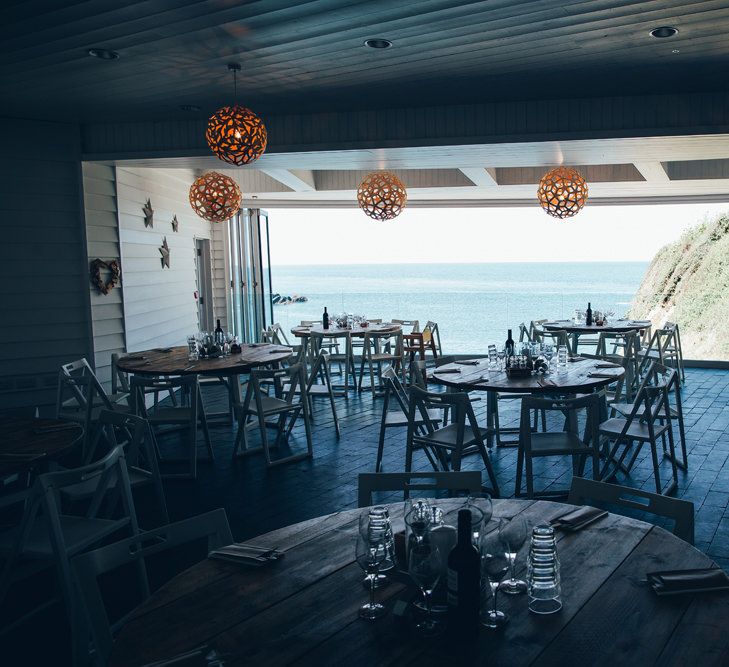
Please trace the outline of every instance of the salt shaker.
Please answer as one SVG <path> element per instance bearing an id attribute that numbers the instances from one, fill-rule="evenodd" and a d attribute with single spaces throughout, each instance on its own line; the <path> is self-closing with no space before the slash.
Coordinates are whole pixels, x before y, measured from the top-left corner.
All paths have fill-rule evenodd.
<path id="1" fill-rule="evenodd" d="M 562 607 L 561 595 L 560 566 L 556 548 L 556 542 L 554 528 L 548 525 L 538 525 L 533 528 L 527 568 L 528 604 L 530 612 L 541 614 L 550 614 L 559 611 Z"/>

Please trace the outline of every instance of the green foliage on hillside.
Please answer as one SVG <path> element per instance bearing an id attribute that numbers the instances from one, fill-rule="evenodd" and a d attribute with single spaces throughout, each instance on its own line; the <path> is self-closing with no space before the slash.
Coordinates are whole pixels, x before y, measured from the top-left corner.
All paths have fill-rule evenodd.
<path id="1" fill-rule="evenodd" d="M 686 231 L 676 242 L 665 246 L 656 254 L 647 271 L 630 312 L 630 317 L 651 319 L 657 325 L 670 321 L 679 323 L 685 358 L 729 359 L 729 214 L 723 214 Z"/>

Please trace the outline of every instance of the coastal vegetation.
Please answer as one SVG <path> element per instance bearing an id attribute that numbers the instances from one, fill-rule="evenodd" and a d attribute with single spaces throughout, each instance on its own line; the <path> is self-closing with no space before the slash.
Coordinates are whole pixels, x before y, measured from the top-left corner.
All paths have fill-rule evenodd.
<path id="1" fill-rule="evenodd" d="M 676 322 L 680 328 L 684 357 L 690 359 L 729 359 L 729 212 L 706 219 L 696 226 L 685 231 L 678 240 L 661 248 L 652 261 L 633 302 L 629 316 L 638 319 L 649 319 L 659 326 L 667 321 Z"/>

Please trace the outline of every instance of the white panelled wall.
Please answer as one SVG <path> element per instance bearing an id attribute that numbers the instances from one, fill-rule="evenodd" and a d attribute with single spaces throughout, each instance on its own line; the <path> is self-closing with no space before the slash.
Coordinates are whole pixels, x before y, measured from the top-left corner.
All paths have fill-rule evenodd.
<path id="1" fill-rule="evenodd" d="M 197 289 L 195 263 L 195 238 L 211 238 L 211 225 L 197 216 L 190 207 L 188 197 L 189 187 L 195 177 L 191 170 L 177 170 L 117 168 L 116 172 L 122 264 L 126 344 L 128 352 L 163 346 L 184 345 L 186 336 L 198 330 L 198 312 L 194 294 Z M 170 250 L 170 268 L 162 268 L 160 249 L 165 237 Z M 145 227 L 143 208 L 149 198 L 154 212 L 153 227 Z M 179 223 L 178 232 L 174 232 L 171 223 L 175 214 Z"/>
<path id="2" fill-rule="evenodd" d="M 113 167 L 88 163 L 83 166 L 89 260 L 121 258 L 121 286 L 105 296 L 92 289 L 91 297 L 96 371 L 108 387 L 112 352 L 131 352 L 163 346 L 185 345 L 187 335 L 198 330 L 198 311 L 196 299 L 196 239 L 210 239 L 214 294 L 218 292 L 215 280 L 225 280 L 224 261 L 224 225 L 213 235 L 212 225 L 198 217 L 191 209 L 188 198 L 189 187 L 195 177 L 193 170 Z M 154 211 L 153 227 L 145 227 L 143 208 L 148 198 Z M 162 267 L 160 249 L 165 237 L 170 250 L 170 268 Z M 177 233 L 173 230 L 172 220 L 175 215 L 179 224 Z"/>

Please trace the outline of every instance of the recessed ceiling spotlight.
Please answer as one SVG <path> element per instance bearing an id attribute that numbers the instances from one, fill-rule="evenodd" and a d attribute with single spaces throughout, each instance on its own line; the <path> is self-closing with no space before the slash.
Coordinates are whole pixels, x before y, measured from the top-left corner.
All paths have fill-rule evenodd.
<path id="1" fill-rule="evenodd" d="M 181 111 L 190 112 L 196 112 L 201 111 L 201 107 L 196 105 L 188 104 L 182 104 L 178 106 Z"/>
<path id="2" fill-rule="evenodd" d="M 90 48 L 87 52 L 89 56 L 105 60 L 113 60 L 119 58 L 119 53 L 113 50 L 104 48 Z"/>
<path id="3" fill-rule="evenodd" d="M 669 38 L 674 36 L 678 33 L 678 29 L 668 26 L 663 26 L 657 28 L 650 31 L 650 35 L 655 38 Z"/>
<path id="4" fill-rule="evenodd" d="M 386 49 L 392 47 L 392 41 L 382 38 L 372 38 L 365 40 L 364 45 L 370 48 L 377 49 Z"/>
<path id="5" fill-rule="evenodd" d="M 680 50 L 678 49 L 673 49 L 671 52 L 674 54 L 679 54 L 680 52 Z"/>

